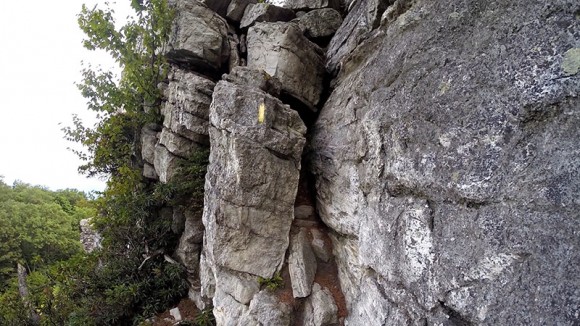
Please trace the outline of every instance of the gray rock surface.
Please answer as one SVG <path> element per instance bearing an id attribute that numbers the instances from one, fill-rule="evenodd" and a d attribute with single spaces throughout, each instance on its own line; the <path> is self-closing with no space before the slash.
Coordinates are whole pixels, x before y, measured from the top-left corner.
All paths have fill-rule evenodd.
<path id="1" fill-rule="evenodd" d="M 374 30 L 378 27 L 381 20 L 381 16 L 389 4 L 392 12 L 395 14 L 405 10 L 414 0 L 382 1 L 384 0 L 361 0 L 359 1 L 352 1 L 349 7 L 349 14 L 345 17 L 344 21 L 337 31 L 335 36 L 331 40 L 326 54 L 327 58 L 326 66 L 328 70 L 334 74 L 341 69 L 343 64 L 352 53 L 359 44 L 372 36 Z M 372 52 L 373 48 L 367 48 L 367 52 Z M 371 43 L 372 46 L 377 43 Z M 391 5 L 394 1 L 395 5 Z"/>
<path id="2" fill-rule="evenodd" d="M 310 39 L 314 39 L 328 37 L 333 35 L 341 25 L 343 20 L 341 15 L 337 10 L 330 8 L 326 8 L 324 9 L 314 10 L 307 13 L 300 17 L 297 21 L 300 28 L 303 31 L 304 35 Z"/>
<path id="3" fill-rule="evenodd" d="M 314 253 L 317 258 L 325 262 L 329 262 L 332 256 L 331 248 L 327 245 L 325 241 L 325 237 L 319 229 L 313 228 L 310 230 L 312 237 L 312 241 L 311 246 Z"/>
<path id="4" fill-rule="evenodd" d="M 249 315 L 261 325 L 272 325 L 287 326 L 291 325 L 291 308 L 289 304 L 281 302 L 275 294 L 267 290 L 263 290 L 256 295 L 249 307 Z"/>
<path id="5" fill-rule="evenodd" d="M 282 86 L 278 79 L 271 76 L 263 70 L 259 70 L 248 67 L 243 67 L 236 67 L 228 74 L 223 76 L 223 80 L 236 84 L 245 86 L 251 88 L 257 88 L 275 97 L 279 96 L 281 91 Z"/>
<path id="6" fill-rule="evenodd" d="M 306 300 L 304 308 L 303 319 L 302 325 L 307 326 L 321 326 L 330 325 L 338 323 L 338 316 L 337 318 L 338 308 L 333 297 L 329 290 L 321 287 L 318 283 L 314 283 L 312 289 L 312 293 Z"/>
<path id="7" fill-rule="evenodd" d="M 293 202 L 297 187 L 301 153 L 304 142 L 305 128 L 297 113 L 266 93 L 252 88 L 245 88 L 223 81 L 216 86 L 210 114 L 211 122 L 210 132 L 211 142 L 210 164 L 206 180 L 206 192 L 204 216 L 208 251 L 216 264 L 234 270 L 270 278 L 282 263 L 288 243 L 288 233 L 292 219 Z M 259 122 L 259 108 L 264 107 L 264 122 Z"/>
<path id="8" fill-rule="evenodd" d="M 164 119 L 163 126 L 173 132 L 200 144 L 209 145 L 209 137 L 207 129 L 209 124 L 209 108 L 211 101 L 212 94 L 215 83 L 194 73 L 175 68 L 170 71 L 168 78 L 169 80 L 164 92 L 166 99 L 161 110 Z"/>
<path id="9" fill-rule="evenodd" d="M 230 19 L 235 22 L 239 23 L 242 19 L 246 8 L 249 4 L 253 4 L 257 3 L 257 0 L 232 0 L 229 5 L 227 9 L 227 12 L 226 17 Z"/>
<path id="10" fill-rule="evenodd" d="M 141 135 L 141 155 L 144 161 L 148 163 L 153 164 L 154 160 L 155 147 L 158 141 L 159 129 L 157 125 L 148 124 L 142 128 Z"/>
<path id="11" fill-rule="evenodd" d="M 214 289 L 202 287 L 202 294 L 213 296 L 214 314 L 219 325 L 289 325 L 290 308 L 277 302 L 270 294 L 259 294 L 258 276 L 270 279 L 282 266 L 289 243 L 289 233 L 293 217 L 293 208 L 299 181 L 301 156 L 305 141 L 306 128 L 296 111 L 255 86 L 270 87 L 267 74 L 237 67 L 231 77 L 224 78 L 241 84 L 236 84 L 222 79 L 216 86 L 210 110 L 210 134 L 211 146 L 210 163 L 206 177 L 204 214 L 203 219 L 205 230 L 202 263 L 202 284 L 205 280 Z M 257 80 L 249 84 L 244 83 L 244 76 L 256 76 Z"/>
<path id="12" fill-rule="evenodd" d="M 287 22 L 295 18 L 295 15 L 293 11 L 289 9 L 266 3 L 249 3 L 246 7 L 242 18 L 240 24 L 240 28 L 247 28 L 252 26 L 259 22 Z"/>
<path id="13" fill-rule="evenodd" d="M 79 221 L 80 232 L 80 241 L 82 245 L 85 252 L 90 253 L 95 250 L 101 248 L 102 236 L 95 230 L 91 224 L 91 219 L 83 219 Z"/>
<path id="14" fill-rule="evenodd" d="M 321 49 L 315 44 L 309 41 L 302 33 L 297 24 L 293 23 L 259 23 L 249 29 L 247 38 L 248 46 L 248 67 L 255 69 L 262 69 L 272 76 L 276 77 L 282 84 L 282 88 L 291 95 L 308 105 L 313 109 L 319 102 L 323 87 L 324 69 L 324 63 Z"/>
<path id="15" fill-rule="evenodd" d="M 306 10 L 326 8 L 330 8 L 339 9 L 340 7 L 340 0 L 285 0 L 283 6 L 287 8 L 290 8 L 294 10 Z"/>
<path id="16" fill-rule="evenodd" d="M 153 165 L 148 163 L 144 163 L 143 170 L 143 176 L 146 178 L 154 180 L 158 180 L 159 177 L 158 176 Z"/>
<path id="17" fill-rule="evenodd" d="M 165 146 L 169 152 L 175 155 L 180 157 L 185 158 L 189 157 L 192 153 L 200 148 L 200 146 L 192 141 L 175 133 L 171 132 L 168 128 L 164 128 L 159 135 L 159 144 Z"/>
<path id="18" fill-rule="evenodd" d="M 197 1 L 177 0 L 175 7 L 176 16 L 173 23 L 173 30 L 169 41 L 168 48 L 167 57 L 170 62 L 184 68 L 192 69 L 198 72 L 212 75 L 222 70 L 227 64 L 230 53 L 229 45 L 227 37 L 228 25 L 226 21 L 215 12 L 202 3 Z M 227 10 L 227 3 L 225 7 Z"/>
<path id="19" fill-rule="evenodd" d="M 288 261 L 289 270 L 292 287 L 293 295 L 296 298 L 301 298 L 309 296 L 311 292 L 317 267 L 316 258 L 311 247 L 306 230 L 302 229 L 298 234 L 293 236 L 291 243 Z"/>
<path id="20" fill-rule="evenodd" d="M 165 147 L 161 145 L 157 145 L 155 149 L 154 166 L 155 171 L 159 178 L 159 181 L 163 183 L 167 183 L 171 181 L 178 171 L 180 163 L 183 159 L 173 154 Z"/>
<path id="21" fill-rule="evenodd" d="M 580 163 L 578 159 L 580 132 L 580 76 L 570 73 L 567 51 L 578 46 L 579 24 L 572 1 L 505 1 L 485 2 L 472 0 L 442 3 L 425 1 L 398 1 L 382 14 L 365 15 L 374 8 L 371 2 L 356 1 L 328 49 L 329 65 L 341 64 L 334 90 L 316 122 L 310 152 L 317 183 L 317 207 L 323 221 L 333 229 L 334 251 L 348 310 L 347 325 L 415 324 L 477 325 L 538 324 L 574 325 L 578 320 L 579 295 L 577 289 L 580 272 L 580 258 L 577 213 L 580 208 Z"/>

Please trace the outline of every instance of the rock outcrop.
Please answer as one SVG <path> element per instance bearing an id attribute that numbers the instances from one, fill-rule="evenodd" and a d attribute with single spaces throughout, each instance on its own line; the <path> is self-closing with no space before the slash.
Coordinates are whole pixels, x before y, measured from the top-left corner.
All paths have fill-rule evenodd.
<path id="1" fill-rule="evenodd" d="M 203 148 L 210 150 L 203 211 L 186 200 L 162 210 L 160 218 L 173 219 L 172 231 L 182 236 L 173 257 L 187 268 L 191 298 L 201 310 L 211 306 L 219 325 L 576 325 L 580 320 L 580 244 L 578 219 L 580 186 L 580 63 L 578 5 L 573 1 L 469 0 L 441 2 L 418 0 L 289 1 L 277 6 L 250 0 L 199 1 L 177 0 L 174 30 L 167 56 L 173 67 L 164 86 L 163 125 L 147 125 L 142 132 L 143 175 L 153 182 L 173 182 L 183 161 Z"/>
<path id="2" fill-rule="evenodd" d="M 371 1 L 357 1 L 329 46 L 329 68 L 339 70 L 333 91 L 320 114 L 310 144 L 313 170 L 317 180 L 317 207 L 324 222 L 335 231 L 335 252 L 349 312 L 346 324 L 357 325 L 447 324 L 460 325 L 554 324 L 569 325 L 577 323 L 580 298 L 577 291 L 580 272 L 579 229 L 578 219 L 580 180 L 578 155 L 580 131 L 580 77 L 566 73 L 565 58 L 569 50 L 578 46 L 579 24 L 576 5 L 569 1 L 540 2 L 536 1 L 456 1 L 444 3 L 424 1 L 397 1 L 386 9 L 376 28 L 364 13 L 373 10 Z"/>

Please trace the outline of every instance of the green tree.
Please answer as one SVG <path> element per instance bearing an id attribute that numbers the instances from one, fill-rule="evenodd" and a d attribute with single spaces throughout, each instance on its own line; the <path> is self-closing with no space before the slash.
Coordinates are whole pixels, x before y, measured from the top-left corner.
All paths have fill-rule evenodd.
<path id="1" fill-rule="evenodd" d="M 11 187 L 0 181 L 0 284 L 6 284 L 9 278 L 14 276 L 16 266 L 18 262 L 33 270 L 70 257 L 80 252 L 81 248 L 79 241 L 79 221 L 84 218 L 93 217 L 96 213 L 82 192 L 67 190 L 55 192 L 39 187 L 17 182 Z"/>

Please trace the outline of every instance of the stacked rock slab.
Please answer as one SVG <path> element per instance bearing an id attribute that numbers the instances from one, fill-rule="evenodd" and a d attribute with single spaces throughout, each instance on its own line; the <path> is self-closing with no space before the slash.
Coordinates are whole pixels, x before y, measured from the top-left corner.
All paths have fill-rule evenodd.
<path id="1" fill-rule="evenodd" d="M 580 142 L 580 80 L 578 58 L 580 27 L 576 1 L 497 1 L 396 1 L 375 21 L 364 14 L 373 10 L 372 1 L 354 1 L 348 16 L 328 47 L 329 68 L 338 72 L 334 90 L 319 115 L 311 142 L 313 167 L 317 179 L 317 208 L 324 222 L 334 230 L 334 249 L 348 310 L 346 325 L 577 325 L 579 320 L 580 228 L 578 221 L 580 182 Z"/>
<path id="2" fill-rule="evenodd" d="M 318 46 L 307 39 L 296 23 L 288 23 L 279 22 L 275 23 L 258 23 L 249 29 L 247 38 L 248 46 L 248 68 L 261 69 L 280 80 L 284 91 L 315 111 L 320 99 L 323 88 L 324 70 L 323 52 Z"/>
<path id="3" fill-rule="evenodd" d="M 230 47 L 227 36 L 228 34 L 228 25 L 226 20 L 210 9 L 206 5 L 196 1 L 192 1 L 178 0 L 175 6 L 176 15 L 173 25 L 173 29 L 169 43 L 169 50 L 166 56 L 170 62 L 184 68 L 213 76 L 227 69 L 230 53 Z"/>
<path id="4" fill-rule="evenodd" d="M 270 87 L 258 88 L 253 85 L 268 85 L 268 79 L 274 78 L 262 72 L 254 73 L 256 77 L 262 76 L 262 80 L 249 85 L 235 81 L 243 81 L 247 70 L 237 68 L 226 78 L 234 82 L 222 80 L 216 85 L 210 110 L 210 134 L 211 152 L 206 181 L 205 205 L 203 219 L 205 227 L 204 253 L 215 280 L 214 311 L 219 325 L 238 324 L 242 318 L 248 318 L 243 325 L 257 324 L 264 316 L 253 316 L 252 301 L 259 290 L 257 277 L 270 278 L 281 269 L 289 242 L 289 232 L 293 217 L 293 206 L 298 184 L 301 156 L 305 140 L 306 129 L 298 113 L 265 91 Z M 241 78 L 235 77 L 239 69 Z"/>

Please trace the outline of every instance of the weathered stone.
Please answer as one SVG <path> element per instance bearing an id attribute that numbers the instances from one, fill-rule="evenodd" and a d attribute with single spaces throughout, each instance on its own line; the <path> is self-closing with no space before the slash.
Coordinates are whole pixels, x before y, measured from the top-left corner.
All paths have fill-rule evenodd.
<path id="1" fill-rule="evenodd" d="M 580 189 L 580 162 L 576 158 L 579 151 L 580 126 L 579 75 L 569 76 L 562 66 L 568 50 L 578 46 L 569 31 L 579 29 L 570 1 L 557 1 L 549 4 L 516 0 L 487 3 L 475 1 L 449 3 L 398 1 L 382 15 L 381 25 L 372 30 L 364 0 L 356 2 L 328 48 L 329 62 L 343 64 L 338 80 L 314 127 L 310 151 L 317 182 L 317 208 L 322 220 L 333 230 L 334 253 L 349 313 L 345 323 L 352 325 L 392 324 L 399 325 L 441 321 L 452 325 L 574 324 L 580 297 L 570 284 L 577 284 L 580 273 L 580 252 L 571 249 L 580 246 L 578 223 L 574 223 L 580 204 L 576 195 Z M 361 34 L 356 31 L 364 22 L 368 23 Z"/>
<path id="2" fill-rule="evenodd" d="M 292 210 L 297 189 L 302 148 L 305 142 L 304 136 L 306 129 L 296 112 L 261 90 L 236 85 L 222 80 L 216 86 L 210 111 L 210 132 L 211 146 L 210 163 L 206 177 L 204 219 L 206 230 L 205 247 L 213 264 L 237 271 L 249 273 L 267 278 L 271 277 L 282 263 L 288 244 L 288 235 L 293 217 Z"/>
<path id="3" fill-rule="evenodd" d="M 178 0 L 175 6 L 176 10 L 176 16 L 173 23 L 173 29 L 168 46 L 167 58 L 172 63 L 185 68 L 191 69 L 204 74 L 213 75 L 221 70 L 227 63 L 230 53 L 229 44 L 227 38 L 228 27 L 227 22 L 216 13 L 200 2 L 196 1 Z"/>
<path id="4" fill-rule="evenodd" d="M 306 230 L 302 230 L 292 238 L 288 263 L 293 292 L 293 296 L 296 298 L 306 297 L 310 295 L 317 267 L 316 258 L 311 247 Z"/>
<path id="5" fill-rule="evenodd" d="M 312 243 L 311 243 L 314 254 L 315 253 L 316 257 L 325 262 L 329 262 L 332 256 L 331 249 L 327 246 L 325 241 L 325 237 L 321 231 L 313 227 L 310 231 L 312 235 Z"/>
<path id="6" fill-rule="evenodd" d="M 321 49 L 305 37 L 295 23 L 259 23 L 248 30 L 248 67 L 255 69 L 262 69 L 272 76 L 276 77 L 282 84 L 282 89 L 314 110 L 320 99 L 323 87 L 324 69 Z"/>
<path id="7" fill-rule="evenodd" d="M 276 78 L 271 76 L 263 70 L 258 70 L 247 67 L 235 67 L 231 73 L 223 76 L 223 80 L 239 85 L 252 88 L 257 88 L 275 97 L 280 95 L 281 89 L 281 83 Z"/>
<path id="8" fill-rule="evenodd" d="M 85 219 L 80 220 L 79 224 L 80 228 L 80 241 L 82 245 L 85 252 L 90 253 L 96 249 L 101 248 L 101 242 L 102 238 L 100 234 L 95 230 L 91 224 L 91 218 Z"/>
<path id="9" fill-rule="evenodd" d="M 227 12 L 226 17 L 230 19 L 235 22 L 239 22 L 241 21 L 244 14 L 245 10 L 249 4 L 254 4 L 258 2 L 255 0 L 231 0 L 231 1 L 227 9 Z"/>
<path id="10" fill-rule="evenodd" d="M 238 302 L 245 305 L 248 305 L 256 293 L 260 292 L 260 287 L 258 281 L 258 277 L 250 274 L 233 271 L 218 267 L 214 268 L 216 277 L 216 283 L 219 284 L 219 289 L 232 297 Z"/>
<path id="11" fill-rule="evenodd" d="M 249 315 L 261 325 L 278 325 L 283 326 L 291 324 L 291 314 L 292 310 L 290 306 L 286 303 L 281 302 L 275 294 L 267 290 L 263 290 L 256 295 L 250 304 L 249 309 Z"/>
<path id="12" fill-rule="evenodd" d="M 289 9 L 276 6 L 271 4 L 265 3 L 249 3 L 246 7 L 242 18 L 240 24 L 240 28 L 247 28 L 252 26 L 259 22 L 287 22 L 295 18 L 295 15 L 293 11 Z"/>
<path id="13" fill-rule="evenodd" d="M 159 144 L 163 145 L 170 152 L 175 155 L 183 158 L 187 158 L 192 155 L 193 152 L 200 149 L 200 146 L 191 140 L 181 136 L 172 132 L 168 129 L 164 128 L 159 136 Z"/>
<path id="14" fill-rule="evenodd" d="M 199 76 L 193 73 L 178 69 L 173 69 L 168 76 L 169 82 L 166 88 L 165 93 L 166 100 L 161 111 L 164 117 L 163 127 L 170 129 L 173 132 L 189 139 L 203 145 L 208 145 L 208 133 L 209 107 L 213 90 L 215 83 L 205 78 Z"/>
<path id="15" fill-rule="evenodd" d="M 315 214 L 315 210 L 313 206 L 309 205 L 302 205 L 294 207 L 294 215 L 296 219 L 308 219 L 313 218 Z"/>
<path id="16" fill-rule="evenodd" d="M 215 317 L 216 325 L 241 325 L 256 326 L 260 325 L 256 321 L 249 317 L 249 307 L 236 301 L 232 296 L 218 289 L 215 294 L 213 302 L 213 313 Z"/>
<path id="17" fill-rule="evenodd" d="M 173 220 L 184 219 L 184 224 L 183 229 L 175 254 L 179 262 L 181 262 L 185 267 L 187 271 L 191 286 L 199 293 L 200 271 L 200 259 L 203 237 L 204 228 L 201 219 L 201 213 L 187 206 L 178 206 L 173 209 Z"/>
<path id="18" fill-rule="evenodd" d="M 200 259 L 200 273 L 201 293 L 201 297 L 206 298 L 213 298 L 215 294 L 215 277 L 212 269 L 213 263 L 208 260 L 206 252 L 206 246 L 204 240 L 203 250 Z M 198 308 L 202 309 L 204 308 L 200 308 L 198 305 Z"/>
<path id="19" fill-rule="evenodd" d="M 284 0 L 284 7 L 293 9 L 294 10 L 308 10 L 325 8 L 329 8 L 340 9 L 340 0 Z"/>
<path id="20" fill-rule="evenodd" d="M 342 16 L 337 10 L 329 8 L 324 9 L 314 10 L 307 13 L 297 19 L 298 24 L 304 35 L 310 39 L 326 38 L 332 36 L 342 24 Z"/>
<path id="21" fill-rule="evenodd" d="M 141 154 L 144 161 L 153 165 L 155 148 L 158 140 L 159 129 L 157 125 L 153 124 L 148 124 L 142 128 L 141 133 Z"/>
<path id="22" fill-rule="evenodd" d="M 303 321 L 303 326 L 322 326 L 334 324 L 338 323 L 338 308 L 331 293 L 328 289 L 321 287 L 318 283 L 314 283 L 312 290 L 312 294 L 306 300 L 304 308 Z"/>
<path id="23" fill-rule="evenodd" d="M 182 159 L 174 155 L 170 152 L 163 145 L 158 145 L 155 149 L 154 167 L 156 173 L 159 177 L 159 181 L 163 183 L 167 183 L 174 177 L 177 172 L 179 168 L 180 163 Z"/>
<path id="24" fill-rule="evenodd" d="M 241 64 L 241 60 L 239 50 L 239 37 L 235 34 L 229 34 L 228 37 L 228 43 L 229 41 L 231 51 L 228 65 L 229 69 L 228 71 L 230 71 Z"/>
<path id="25" fill-rule="evenodd" d="M 143 176 L 146 178 L 154 180 L 158 180 L 159 177 L 158 176 L 153 165 L 145 162 L 143 168 Z"/>
<path id="26" fill-rule="evenodd" d="M 371 32 L 378 27 L 383 13 L 387 7 L 394 2 L 391 0 L 387 1 L 381 0 L 361 0 L 351 2 L 352 8 L 349 8 L 349 13 L 330 42 L 326 55 L 327 59 L 326 66 L 329 71 L 335 74 L 341 69 L 343 64 L 357 47 L 366 39 L 370 37 Z M 405 0 L 400 0 L 390 7 L 402 9 L 411 3 L 411 1 Z M 367 52 L 372 52 L 372 49 L 367 49 Z"/>

